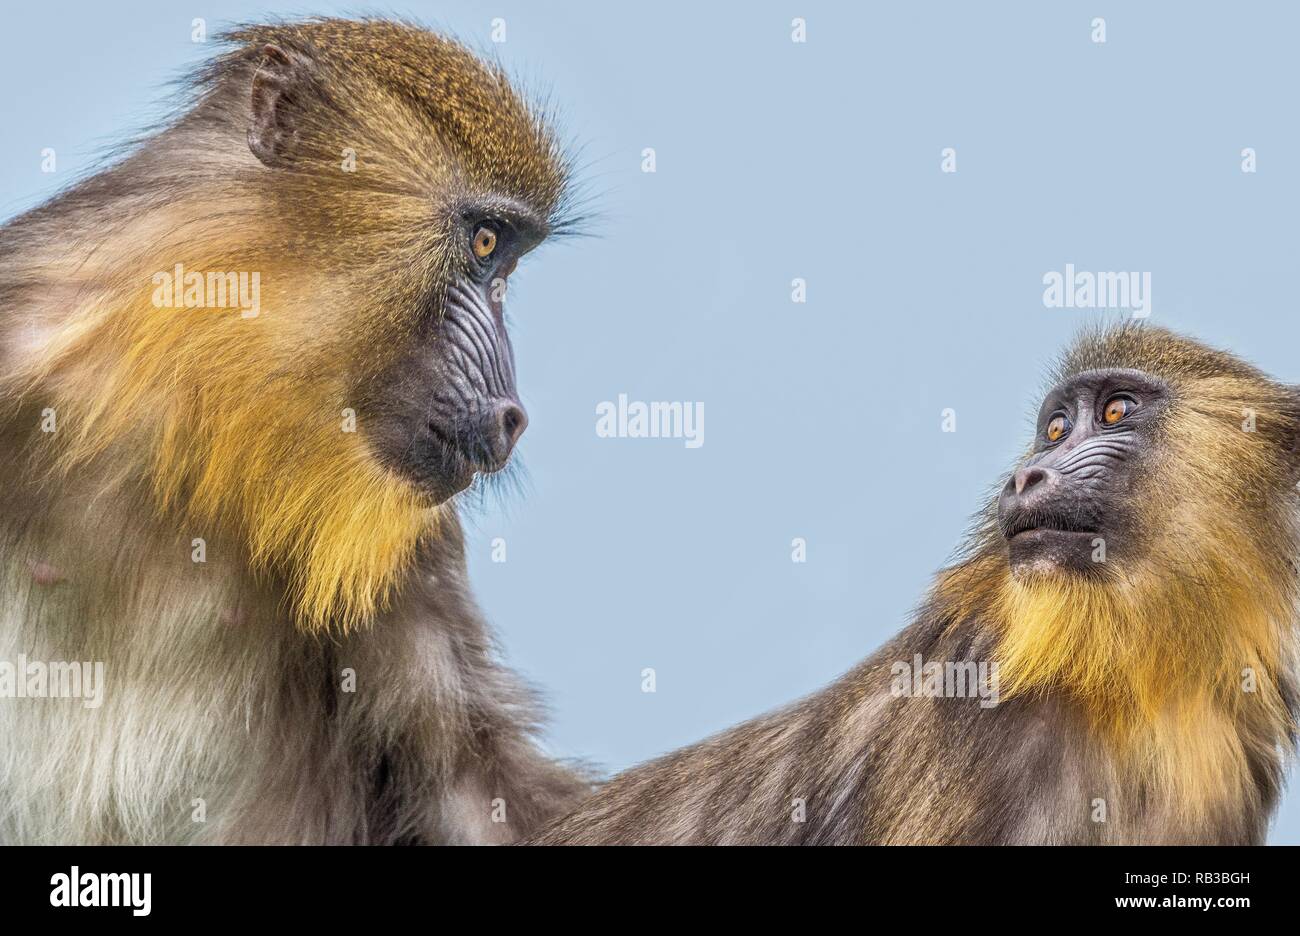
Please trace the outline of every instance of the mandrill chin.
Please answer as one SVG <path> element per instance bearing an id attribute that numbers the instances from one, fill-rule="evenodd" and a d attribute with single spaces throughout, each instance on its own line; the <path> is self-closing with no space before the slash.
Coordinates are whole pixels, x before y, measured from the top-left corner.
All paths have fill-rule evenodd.
<path id="1" fill-rule="evenodd" d="M 122 160 L 0 228 L 0 653 L 24 689 L 0 703 L 0 843 L 465 843 L 513 841 L 570 807 L 590 788 L 586 778 L 540 751 L 533 695 L 502 663 L 469 589 L 455 495 L 506 465 L 525 424 L 502 307 L 507 279 L 524 253 L 569 228 L 568 167 L 548 125 L 517 96 L 504 75 L 450 41 L 404 23 L 317 20 L 239 29 L 226 37 L 226 51 L 195 74 L 191 106 Z"/>
<path id="2" fill-rule="evenodd" d="M 957 564 L 941 572 L 914 621 L 887 645 L 832 685 L 803 701 L 621 774 L 534 840 L 541 843 L 1007 844 L 1262 843 L 1296 735 L 1297 535 L 1300 465 L 1300 394 L 1232 356 L 1156 328 L 1127 325 L 1083 334 L 1065 353 L 1040 409 L 1032 446 L 987 509 Z"/>

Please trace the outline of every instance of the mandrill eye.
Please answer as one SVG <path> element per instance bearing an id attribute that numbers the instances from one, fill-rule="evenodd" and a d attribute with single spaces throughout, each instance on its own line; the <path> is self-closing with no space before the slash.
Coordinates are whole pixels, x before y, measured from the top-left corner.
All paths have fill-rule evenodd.
<path id="1" fill-rule="evenodd" d="M 1134 405 L 1130 400 L 1122 397 L 1114 397 L 1107 402 L 1102 412 L 1102 421 L 1107 425 L 1113 425 L 1117 423 L 1130 413 Z"/>
<path id="2" fill-rule="evenodd" d="M 497 245 L 497 233 L 491 228 L 483 224 L 475 230 L 472 240 L 472 248 L 475 255 L 481 260 L 486 260 L 492 255 Z"/>
<path id="3" fill-rule="evenodd" d="M 1046 428 L 1046 437 L 1049 442 L 1057 442 L 1067 434 L 1070 428 L 1069 420 L 1063 415 L 1056 415 L 1049 422 Z"/>

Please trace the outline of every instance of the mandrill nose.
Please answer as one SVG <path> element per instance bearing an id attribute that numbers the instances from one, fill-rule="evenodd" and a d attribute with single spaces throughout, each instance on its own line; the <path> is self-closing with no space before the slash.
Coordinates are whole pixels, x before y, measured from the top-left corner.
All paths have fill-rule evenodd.
<path id="1" fill-rule="evenodd" d="M 483 427 L 484 436 L 492 459 L 496 467 L 504 466 L 528 424 L 527 414 L 519 403 L 513 400 L 502 400 L 494 404 L 488 411 Z"/>
<path id="2" fill-rule="evenodd" d="M 1048 480 L 1048 472 L 1043 468 L 1034 466 L 1020 469 L 1014 474 L 1014 488 L 1017 495 L 1024 494 L 1026 490 L 1038 485 L 1044 485 Z"/>
<path id="3" fill-rule="evenodd" d="M 1038 465 L 1024 467 L 1016 471 L 1006 484 L 1000 499 L 1001 506 L 1005 508 L 1015 506 L 1024 509 L 1039 509 L 1056 502 L 1062 495 L 1062 480 L 1059 472 L 1053 468 Z"/>

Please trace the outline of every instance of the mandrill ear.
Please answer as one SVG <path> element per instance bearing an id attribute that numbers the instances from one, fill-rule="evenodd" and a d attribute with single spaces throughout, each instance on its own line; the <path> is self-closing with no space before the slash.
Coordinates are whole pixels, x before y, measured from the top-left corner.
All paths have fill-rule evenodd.
<path id="1" fill-rule="evenodd" d="M 315 67 L 310 58 L 298 52 L 270 44 L 261 48 L 261 61 L 252 77 L 249 124 L 247 135 L 249 149 L 264 164 L 273 168 L 285 166 L 292 160 L 309 100 L 315 95 Z"/>

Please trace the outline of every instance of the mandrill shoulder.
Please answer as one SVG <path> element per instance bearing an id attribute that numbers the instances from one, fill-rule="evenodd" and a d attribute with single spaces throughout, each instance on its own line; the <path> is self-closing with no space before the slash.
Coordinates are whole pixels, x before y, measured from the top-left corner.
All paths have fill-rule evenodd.
<path id="1" fill-rule="evenodd" d="M 932 699 L 918 699 L 916 705 L 891 695 L 891 666 L 897 659 L 911 662 L 918 653 L 928 660 L 953 637 L 940 622 L 921 619 L 909 626 L 887 645 L 827 687 L 791 705 L 615 776 L 576 811 L 533 840 L 538 844 L 844 844 L 891 840 L 891 828 L 877 817 L 870 799 L 878 797 L 880 812 L 910 804 L 917 809 L 933 808 L 934 784 L 944 785 Z M 976 654 L 982 642 L 963 634 L 955 642 L 965 656 Z M 911 770 L 893 770 L 899 759 Z"/>

